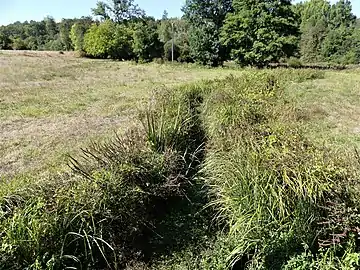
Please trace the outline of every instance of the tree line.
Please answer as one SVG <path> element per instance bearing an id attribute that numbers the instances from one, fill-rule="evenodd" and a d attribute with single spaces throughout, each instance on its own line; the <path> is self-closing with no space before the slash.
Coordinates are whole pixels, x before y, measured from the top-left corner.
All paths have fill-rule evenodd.
<path id="1" fill-rule="evenodd" d="M 260 67 L 294 58 L 298 58 L 307 63 L 329 62 L 343 64 L 358 64 L 360 60 L 360 22 L 353 13 L 350 0 L 340 0 L 333 4 L 325 0 L 311 0 L 295 4 L 290 0 L 186 0 L 183 10 L 183 18 L 169 18 L 166 11 L 160 20 L 150 17 L 132 0 L 109 0 L 97 2 L 97 6 L 91 10 L 94 17 L 83 17 L 79 19 L 63 19 L 60 23 L 48 16 L 43 21 L 17 22 L 0 28 L 0 49 L 29 50 L 76 50 L 89 57 L 141 61 L 146 62 L 159 58 L 171 60 L 173 46 L 175 60 L 182 62 L 195 62 L 205 65 L 218 66 L 230 59 L 243 66 L 251 65 Z"/>

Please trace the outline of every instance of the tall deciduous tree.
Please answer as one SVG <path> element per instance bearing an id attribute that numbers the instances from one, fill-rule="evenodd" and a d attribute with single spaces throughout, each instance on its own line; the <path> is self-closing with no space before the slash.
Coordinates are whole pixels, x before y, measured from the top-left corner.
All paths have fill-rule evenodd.
<path id="1" fill-rule="evenodd" d="M 302 11 L 302 20 L 300 28 L 302 34 L 301 35 L 300 49 L 302 57 L 304 61 L 311 62 L 322 61 L 323 59 L 321 52 L 323 43 L 328 33 L 328 27 L 330 19 L 331 6 L 329 2 L 325 0 L 311 0 L 304 3 L 304 7 Z"/>
<path id="2" fill-rule="evenodd" d="M 53 40 L 58 32 L 57 25 L 53 17 L 48 16 L 44 18 L 46 30 L 49 40 Z"/>
<path id="3" fill-rule="evenodd" d="M 105 2 L 103 1 L 98 1 L 96 8 L 92 8 L 92 12 L 94 16 L 99 16 L 103 20 L 111 19 L 118 23 L 131 20 L 135 18 L 141 17 L 145 15 L 145 12 L 141 9 L 139 7 L 133 0 L 109 0 Z"/>
<path id="4" fill-rule="evenodd" d="M 165 10 L 162 17 L 161 21 L 158 28 L 159 39 L 164 43 L 165 43 L 172 39 L 172 26 L 173 20 L 170 19 L 169 20 L 167 11 Z"/>
<path id="5" fill-rule="evenodd" d="M 73 20 L 63 19 L 59 25 L 59 28 L 60 40 L 67 51 L 70 51 L 72 48 L 72 44 L 70 36 L 71 29 L 73 24 Z"/>
<path id="6" fill-rule="evenodd" d="M 124 24 L 117 24 L 110 20 L 106 20 L 106 21 L 98 25 L 94 23 L 89 30 L 85 35 L 84 40 L 84 49 L 87 55 L 97 58 L 105 58 L 109 57 L 113 59 L 123 59 L 128 60 L 133 56 L 132 49 L 133 40 L 132 37 L 132 30 Z"/>
<path id="7" fill-rule="evenodd" d="M 326 36 L 322 45 L 322 57 L 327 61 L 332 61 L 344 64 L 357 63 L 358 59 L 357 54 L 353 51 L 354 46 L 354 42 L 357 37 L 354 33 L 356 25 L 356 16 L 352 12 L 352 6 L 350 1 L 346 0 L 339 0 L 338 2 L 331 6 L 329 19 L 328 32 Z"/>
<path id="8" fill-rule="evenodd" d="M 11 40 L 8 34 L 4 31 L 3 32 L 0 28 L 0 48 L 1 50 L 5 50 L 10 49 L 11 41 Z"/>
<path id="9" fill-rule="evenodd" d="M 297 46 L 297 37 L 298 33 L 297 20 L 292 8 L 290 0 L 271 0 L 267 1 L 253 0 L 234 0 L 233 4 L 235 11 L 228 15 L 221 34 L 223 45 L 231 49 L 231 55 L 239 64 L 244 65 L 264 66 L 271 62 L 277 62 L 283 57 L 289 57 L 295 53 Z"/>
<path id="10" fill-rule="evenodd" d="M 353 50 L 357 43 L 357 35 L 355 34 L 356 24 L 356 18 L 352 11 L 351 1 L 347 0 L 340 0 L 332 5 L 329 1 L 323 0 L 311 0 L 303 4 L 301 28 L 301 53 L 304 60 L 310 62 L 325 61 L 336 62 L 345 64 L 350 63 L 357 63 L 359 60 L 357 56 L 359 54 Z"/>
<path id="11" fill-rule="evenodd" d="M 101 25 L 93 24 L 84 37 L 84 49 L 87 54 L 93 57 L 98 58 L 106 58 L 110 55 L 113 45 L 116 26 L 112 21 L 106 19 L 106 21 L 100 24 Z"/>
<path id="12" fill-rule="evenodd" d="M 83 51 L 84 47 L 84 38 L 85 34 L 88 29 L 87 26 L 80 22 L 76 22 L 72 27 L 70 33 L 70 37 L 72 44 L 72 45 L 76 52 L 77 51 Z"/>
<path id="13" fill-rule="evenodd" d="M 204 64 L 214 66 L 221 65 L 223 61 L 227 59 L 228 53 L 227 49 L 220 42 L 220 29 L 222 28 L 226 15 L 233 10 L 231 0 L 187 0 L 184 7 L 183 6 L 184 17 L 188 22 L 190 26 L 189 31 L 189 42 L 191 55 L 195 61 Z"/>
<path id="14" fill-rule="evenodd" d="M 163 49 L 164 45 L 159 39 L 157 22 L 153 19 L 149 19 L 145 22 L 136 23 L 133 36 L 134 41 L 133 48 L 135 56 L 138 60 L 147 62 L 153 60 L 154 58 L 158 58 L 162 57 L 163 53 Z"/>
<path id="15" fill-rule="evenodd" d="M 352 12 L 352 5 L 350 0 L 338 0 L 331 8 L 329 22 L 330 23 L 329 27 L 332 28 L 338 28 L 342 26 L 347 27 L 353 27 L 356 23 L 356 17 Z"/>

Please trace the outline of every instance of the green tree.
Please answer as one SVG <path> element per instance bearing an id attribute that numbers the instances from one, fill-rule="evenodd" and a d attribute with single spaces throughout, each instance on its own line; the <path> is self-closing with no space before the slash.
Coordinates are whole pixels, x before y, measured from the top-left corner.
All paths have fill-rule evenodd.
<path id="1" fill-rule="evenodd" d="M 179 56 L 177 60 L 181 62 L 192 62 L 192 59 L 190 54 L 189 35 L 189 24 L 186 20 L 182 19 L 178 19 L 174 21 L 175 44 L 179 49 Z"/>
<path id="2" fill-rule="evenodd" d="M 8 34 L 3 31 L 0 29 L 0 49 L 2 50 L 6 50 L 11 48 L 11 40 Z"/>
<path id="3" fill-rule="evenodd" d="M 339 0 L 331 7 L 329 20 L 330 24 L 329 27 L 333 29 L 338 28 L 342 26 L 349 27 L 354 27 L 356 23 L 356 17 L 352 12 L 352 5 L 350 0 Z"/>
<path id="4" fill-rule="evenodd" d="M 331 6 L 330 2 L 323 0 L 311 0 L 304 3 L 304 7 L 302 11 L 301 30 L 301 54 L 304 61 L 311 62 L 326 61 L 342 63 L 357 62 L 356 57 L 355 59 L 356 54 L 353 50 L 353 47 L 356 46 L 353 39 L 356 26 L 356 18 L 352 12 L 351 2 L 348 0 L 340 0 Z"/>
<path id="5" fill-rule="evenodd" d="M 137 60 L 143 61 L 147 62 L 152 60 L 155 58 L 159 58 L 163 56 L 163 48 L 164 44 L 159 40 L 158 30 L 158 26 L 156 22 L 152 19 L 142 23 L 136 23 L 133 36 L 134 41 L 133 48 L 134 53 Z"/>
<path id="6" fill-rule="evenodd" d="M 310 0 L 304 4 L 300 29 L 302 34 L 301 35 L 300 49 L 301 55 L 304 61 L 309 62 L 315 62 L 324 60 L 321 53 L 322 47 L 324 40 L 328 34 L 329 28 L 330 15 L 331 7 L 330 3 L 324 0 Z"/>
<path id="7" fill-rule="evenodd" d="M 44 20 L 43 20 L 39 22 L 35 21 L 30 21 L 30 23 L 26 26 L 25 31 L 27 38 L 28 36 L 27 41 L 30 45 L 30 46 L 33 50 L 37 50 L 39 49 L 46 43 L 47 37 L 46 25 Z"/>
<path id="8" fill-rule="evenodd" d="M 56 39 L 56 36 L 58 33 L 57 25 L 53 17 L 48 16 L 44 19 L 45 23 L 46 31 L 48 36 L 48 40 L 52 40 Z"/>
<path id="9" fill-rule="evenodd" d="M 94 16 L 99 16 L 102 20 L 106 20 L 111 19 L 118 23 L 131 20 L 135 18 L 142 17 L 145 15 L 145 12 L 141 9 L 139 7 L 133 0 L 109 0 L 105 2 L 103 1 L 98 1 L 96 8 L 91 9 Z"/>
<path id="10" fill-rule="evenodd" d="M 216 66 L 221 65 L 226 58 L 224 53 L 225 47 L 220 43 L 219 34 L 219 30 L 211 24 L 205 24 L 203 25 L 195 26 L 191 26 L 189 32 L 189 44 L 191 57 L 198 63 L 203 65 Z"/>
<path id="11" fill-rule="evenodd" d="M 174 38 L 174 59 L 184 62 L 190 62 L 191 60 L 190 54 L 189 39 L 188 34 L 189 36 L 189 25 L 187 21 L 183 19 L 175 18 L 167 18 L 167 12 L 165 11 L 160 23 L 158 25 L 158 32 L 160 41 L 164 44 L 164 53 L 165 53 L 164 57 L 168 60 L 172 60 L 172 43 Z"/>
<path id="12" fill-rule="evenodd" d="M 360 64 L 360 29 L 359 27 L 355 27 L 355 28 L 350 39 L 351 41 L 351 48 L 344 57 L 344 62 L 350 64 Z"/>
<path id="13" fill-rule="evenodd" d="M 93 24 L 89 31 L 85 34 L 84 41 L 84 49 L 86 53 L 90 56 L 97 58 L 105 58 L 122 59 L 129 60 L 132 56 L 132 30 L 124 25 L 118 25 L 108 19 L 99 25 Z"/>
<path id="14" fill-rule="evenodd" d="M 62 51 L 64 48 L 63 44 L 60 39 L 49 40 L 44 46 L 44 49 L 50 51 Z"/>
<path id="15" fill-rule="evenodd" d="M 16 49 L 23 48 L 34 50 L 72 50 L 71 32 L 71 28 L 73 24 L 77 23 L 81 30 L 73 33 L 75 37 L 79 37 L 79 41 L 86 31 L 91 25 L 93 21 L 91 17 L 83 17 L 79 19 L 64 19 L 58 23 L 51 17 L 47 17 L 40 21 L 35 21 L 15 22 L 15 23 L 0 27 L 0 31 L 2 34 L 2 43 L 1 47 L 9 47 L 9 39 L 15 43 Z"/>
<path id="16" fill-rule="evenodd" d="M 73 47 L 75 51 L 83 51 L 84 49 L 84 37 L 87 30 L 88 30 L 86 25 L 85 24 L 80 22 L 76 22 L 72 27 L 70 33 L 70 38 L 72 43 L 72 47 Z"/>
<path id="17" fill-rule="evenodd" d="M 172 38 L 172 26 L 173 20 L 170 19 L 169 20 L 167 11 L 164 11 L 161 21 L 159 25 L 158 30 L 159 38 L 161 42 L 165 43 L 171 40 Z"/>
<path id="18" fill-rule="evenodd" d="M 111 50 L 113 40 L 113 36 L 115 32 L 115 25 L 111 20 L 107 20 L 99 25 L 93 24 L 84 37 L 84 51 L 90 56 L 97 58 L 107 58 Z"/>
<path id="19" fill-rule="evenodd" d="M 25 43 L 27 48 L 30 50 L 38 50 L 38 43 L 36 37 L 32 36 L 30 36 L 24 40 Z"/>
<path id="20" fill-rule="evenodd" d="M 101 18 L 101 20 L 105 21 L 110 19 L 110 15 L 108 13 L 108 4 L 104 3 L 106 2 L 98 1 L 96 7 L 92 9 L 92 14 Z"/>
<path id="21" fill-rule="evenodd" d="M 73 23 L 73 20 L 63 19 L 60 24 L 59 27 L 59 31 L 60 39 L 65 49 L 65 50 L 69 51 L 73 49 L 72 44 L 71 38 L 70 34 Z"/>
<path id="22" fill-rule="evenodd" d="M 133 30 L 129 27 L 123 24 L 121 24 L 116 26 L 116 28 L 114 36 L 113 46 L 109 54 L 113 59 L 128 60 L 132 59 L 134 55 L 133 54 Z"/>
<path id="23" fill-rule="evenodd" d="M 232 58 L 242 65 L 251 65 L 261 67 L 273 62 L 278 62 L 281 58 L 290 56 L 294 54 L 297 48 L 297 38 L 298 32 L 296 16 L 293 11 L 290 0 L 273 0 L 269 1 L 251 0 L 234 0 L 233 4 L 235 11 L 227 16 L 221 35 L 223 44 L 231 49 Z"/>
<path id="24" fill-rule="evenodd" d="M 328 32 L 322 44 L 321 51 L 323 59 L 327 61 L 335 62 L 345 64 L 355 63 L 359 61 L 356 58 L 356 53 L 354 53 L 353 47 L 357 45 L 354 44 L 354 37 L 355 39 L 354 33 L 356 26 L 356 16 L 352 12 L 352 7 L 350 1 L 346 0 L 341 0 L 331 6 L 329 19 Z"/>
<path id="25" fill-rule="evenodd" d="M 222 28 L 226 15 L 233 10 L 231 0 L 186 0 L 184 8 L 183 6 L 184 18 L 189 22 L 189 37 L 188 35 L 191 56 L 195 61 L 205 65 L 217 66 L 222 64 L 228 57 L 228 51 L 226 47 L 222 46 L 220 39 L 220 29 Z"/>

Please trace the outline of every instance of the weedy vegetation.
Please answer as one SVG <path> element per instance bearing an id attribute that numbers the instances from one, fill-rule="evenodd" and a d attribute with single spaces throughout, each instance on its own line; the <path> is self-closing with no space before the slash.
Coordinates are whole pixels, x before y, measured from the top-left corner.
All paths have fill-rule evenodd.
<path id="1" fill-rule="evenodd" d="M 157 85 L 156 89 L 138 109 L 133 118 L 138 124 L 105 140 L 94 140 L 68 160 L 70 170 L 42 175 L 36 180 L 32 174 L 4 178 L 0 187 L 0 269 L 220 269 L 356 269 L 360 267 L 359 235 L 359 156 L 355 150 L 359 141 L 354 119 L 348 116 L 359 111 L 355 78 L 347 82 L 348 89 L 340 90 L 334 82 L 340 78 L 356 77 L 356 70 L 342 71 L 326 71 L 303 69 L 278 69 L 268 70 L 244 69 L 240 71 L 208 69 L 205 71 L 222 76 L 190 82 Z M 336 129 L 339 118 L 332 117 L 337 112 L 348 130 Z M 335 139 L 347 137 L 352 143 L 351 147 Z M 186 74 L 203 73 L 202 69 L 194 67 Z M 149 65 L 140 65 L 135 67 L 147 74 Z M 175 73 L 185 72 L 181 66 L 171 66 Z M 89 60 L 77 60 L 82 63 L 96 63 Z M 333 93 L 338 93 L 337 100 L 333 100 Z M 111 63 L 115 68 L 124 64 Z M 1 114 L 4 119 L 7 111 L 3 110 Z"/>

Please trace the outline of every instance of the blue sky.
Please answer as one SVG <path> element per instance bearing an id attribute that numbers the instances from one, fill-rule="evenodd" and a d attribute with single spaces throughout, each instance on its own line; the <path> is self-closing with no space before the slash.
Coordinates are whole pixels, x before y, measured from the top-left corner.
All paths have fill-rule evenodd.
<path id="1" fill-rule="evenodd" d="M 53 17 L 57 20 L 61 20 L 63 18 L 71 18 L 91 15 L 91 8 L 95 7 L 97 0 L 0 0 L 0 25 L 8 24 L 16 21 L 35 20 L 40 20 L 49 15 Z M 134 0 L 141 8 L 145 10 L 148 15 L 153 16 L 160 19 L 165 9 L 166 9 L 170 16 L 181 16 L 181 12 L 180 10 L 186 0 Z"/>
<path id="2" fill-rule="evenodd" d="M 61 20 L 61 18 L 71 18 L 85 16 L 91 14 L 91 8 L 95 7 L 97 0 L 16 0 L 0 0 L 0 25 L 8 24 L 16 21 L 35 20 L 40 20 L 48 15 L 52 16 L 57 20 Z M 164 10 L 166 9 L 170 16 L 180 16 L 181 12 L 180 10 L 186 0 L 136 0 L 137 3 L 146 11 L 148 15 L 160 18 Z M 360 18 L 360 0 L 352 0 L 354 13 Z M 331 2 L 336 2 L 336 0 L 331 0 Z"/>

